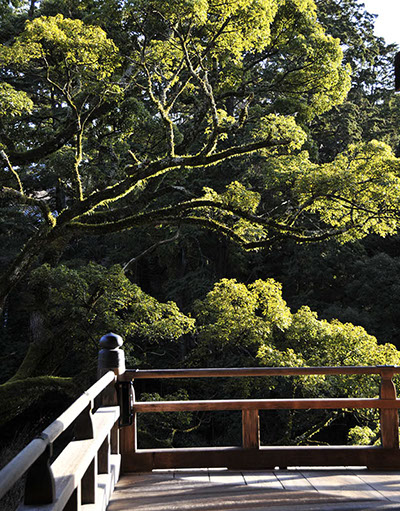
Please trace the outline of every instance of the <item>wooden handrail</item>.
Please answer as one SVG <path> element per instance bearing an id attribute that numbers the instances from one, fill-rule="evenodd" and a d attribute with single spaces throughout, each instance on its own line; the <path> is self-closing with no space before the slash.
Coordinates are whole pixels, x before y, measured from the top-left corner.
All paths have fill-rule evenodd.
<path id="1" fill-rule="evenodd" d="M 38 437 L 34 439 L 14 458 L 0 471 L 0 498 L 12 487 L 39 458 L 45 451 L 47 447 L 51 444 L 68 428 L 102 391 L 116 379 L 116 377 L 113 371 L 109 371 L 99 380 L 78 398 L 72 405 L 41 433 Z"/>
<path id="2" fill-rule="evenodd" d="M 159 379 L 182 378 L 235 377 L 258 377 L 281 376 L 331 375 L 377 375 L 389 372 L 392 374 L 400 374 L 400 366 L 344 366 L 336 367 L 328 366 L 326 367 L 287 367 L 239 368 L 212 368 L 190 369 L 151 369 L 147 370 L 135 369 L 126 369 L 125 373 L 118 380 L 125 381 L 141 379 Z"/>
<path id="3" fill-rule="evenodd" d="M 95 398 L 109 385 L 116 380 L 116 375 L 111 371 L 109 371 L 86 391 L 66 410 L 51 424 L 42 432 L 41 436 L 47 436 L 49 442 L 54 442 L 58 436 L 66 430 L 88 406 L 92 404 Z"/>

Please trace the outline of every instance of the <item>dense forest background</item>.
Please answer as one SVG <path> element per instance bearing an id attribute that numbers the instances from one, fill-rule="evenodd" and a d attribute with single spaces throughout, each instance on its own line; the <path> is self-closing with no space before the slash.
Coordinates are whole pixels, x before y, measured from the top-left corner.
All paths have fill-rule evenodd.
<path id="1" fill-rule="evenodd" d="M 99 338 L 110 330 L 123 336 L 128 367 L 195 367 L 399 364 L 400 238 L 397 233 L 400 190 L 400 98 L 394 94 L 393 59 L 398 48 L 373 35 L 374 19 L 357 0 L 300 0 L 216 2 L 84 0 L 14 2 L 0 2 L 0 163 L 0 255 L 2 319 L 0 329 L 0 425 L 5 444 L 20 438 L 18 446 L 42 426 L 94 379 Z M 374 396 L 379 391 L 375 379 L 309 377 L 282 381 L 278 378 L 192 383 L 175 382 L 160 388 L 148 383 L 138 390 L 144 399 L 293 396 Z M 262 443 L 377 443 L 378 418 L 373 412 L 272 412 L 262 417 Z M 240 442 L 240 420 L 232 414 L 186 414 L 141 418 L 139 445 L 228 445 Z"/>

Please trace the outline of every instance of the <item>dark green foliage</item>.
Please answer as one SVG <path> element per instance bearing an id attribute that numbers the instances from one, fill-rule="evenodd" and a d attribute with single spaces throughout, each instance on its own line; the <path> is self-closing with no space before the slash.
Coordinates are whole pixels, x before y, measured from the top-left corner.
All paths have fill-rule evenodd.
<path id="1" fill-rule="evenodd" d="M 21 380 L 16 380 L 0 385 L 0 400 L 2 404 L 2 413 L 0 419 L 0 427 L 18 415 L 22 415 L 28 408 L 36 406 L 44 400 L 48 400 L 48 407 L 53 400 L 53 404 L 61 399 L 70 399 L 78 395 L 78 388 L 70 378 L 63 378 L 48 376 L 25 378 Z"/>

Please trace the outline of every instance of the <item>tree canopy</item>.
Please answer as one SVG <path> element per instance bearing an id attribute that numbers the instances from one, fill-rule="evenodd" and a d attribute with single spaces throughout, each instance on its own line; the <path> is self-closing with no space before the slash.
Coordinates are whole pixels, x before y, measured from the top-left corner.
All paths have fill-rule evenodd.
<path id="1" fill-rule="evenodd" d="M 2 74 L 2 156 L 6 181 L 0 190 L 4 200 L 36 212 L 32 219 L 36 232 L 2 278 L 1 289 L 3 298 L 49 245 L 62 247 L 74 236 L 109 233 L 144 225 L 176 225 L 187 224 L 214 229 L 250 247 L 263 245 L 272 231 L 279 233 L 302 232 L 303 227 L 292 226 L 283 215 L 265 218 L 256 202 L 250 212 L 242 187 L 227 183 L 229 191 L 221 196 L 199 190 L 190 190 L 187 179 L 181 191 L 180 184 L 188 172 L 222 164 L 231 158 L 256 153 L 265 161 L 298 150 L 307 139 L 301 123 L 343 101 L 350 86 L 350 70 L 342 65 L 342 52 L 338 40 L 328 35 L 318 22 L 313 1 L 273 1 L 223 3 L 203 2 L 149 3 L 135 2 L 115 8 L 130 42 L 119 48 L 103 28 L 60 14 L 35 16 L 26 22 L 22 31 L 4 42 L 1 48 Z M 52 10 L 52 4 L 43 1 L 41 11 Z M 162 190 L 167 184 L 169 189 L 168 200 Z"/>

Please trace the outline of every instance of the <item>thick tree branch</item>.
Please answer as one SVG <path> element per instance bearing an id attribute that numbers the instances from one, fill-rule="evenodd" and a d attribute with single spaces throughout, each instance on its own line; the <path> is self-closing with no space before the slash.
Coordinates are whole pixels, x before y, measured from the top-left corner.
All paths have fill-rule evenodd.
<path id="1" fill-rule="evenodd" d="M 41 211 L 42 215 L 46 222 L 49 226 L 54 227 L 56 223 L 56 219 L 52 214 L 49 207 L 45 201 L 38 199 L 33 198 L 28 196 L 21 192 L 12 188 L 2 187 L 0 190 L 0 196 L 7 197 L 11 198 L 21 204 L 25 204 L 31 206 L 37 207 Z"/>
<path id="2" fill-rule="evenodd" d="M 131 172 L 127 178 L 120 182 L 114 185 L 92 194 L 80 202 L 73 205 L 59 216 L 58 221 L 59 225 L 65 225 L 71 221 L 91 212 L 100 206 L 108 204 L 118 200 L 126 196 L 133 191 L 138 182 L 161 174 L 180 167 L 187 167 L 192 168 L 212 165 L 233 157 L 251 153 L 264 148 L 270 148 L 287 145 L 291 139 L 274 140 L 268 137 L 268 139 L 238 146 L 233 146 L 225 150 L 208 155 L 203 154 L 188 156 L 177 156 L 173 158 L 166 158 L 148 163 L 140 163 L 128 168 Z"/>

